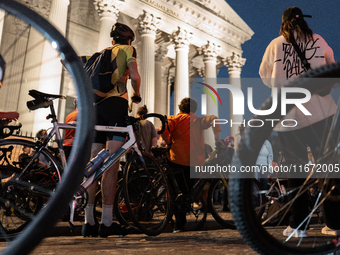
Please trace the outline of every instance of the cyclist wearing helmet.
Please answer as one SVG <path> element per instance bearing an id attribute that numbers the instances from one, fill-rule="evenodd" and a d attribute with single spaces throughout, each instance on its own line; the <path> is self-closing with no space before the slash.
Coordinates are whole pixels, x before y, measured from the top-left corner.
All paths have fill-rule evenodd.
<path id="1" fill-rule="evenodd" d="M 133 102 L 139 103 L 140 99 L 140 78 L 137 67 L 136 56 L 136 50 L 131 44 L 135 37 L 133 31 L 127 26 L 117 22 L 112 28 L 110 35 L 113 39 L 112 53 L 111 58 L 116 65 L 116 69 L 112 75 L 111 82 L 115 87 L 106 94 L 104 98 L 96 104 L 96 125 L 126 126 L 126 118 L 128 115 L 128 96 L 126 87 L 127 79 L 130 77 L 134 93 L 131 98 Z M 124 235 L 128 233 L 124 227 L 112 222 L 112 213 L 113 205 L 116 189 L 119 160 L 111 168 L 104 172 L 101 183 L 103 210 L 99 228 L 93 213 L 95 199 L 96 183 L 89 187 L 88 192 L 89 195 L 88 204 L 85 210 L 85 223 L 82 228 L 82 236 L 97 236 L 98 234 L 102 237 L 106 237 L 109 235 Z M 108 149 L 111 155 L 119 149 L 125 142 L 127 134 L 114 132 L 96 132 L 95 138 L 92 147 L 92 159 L 104 148 Z"/>

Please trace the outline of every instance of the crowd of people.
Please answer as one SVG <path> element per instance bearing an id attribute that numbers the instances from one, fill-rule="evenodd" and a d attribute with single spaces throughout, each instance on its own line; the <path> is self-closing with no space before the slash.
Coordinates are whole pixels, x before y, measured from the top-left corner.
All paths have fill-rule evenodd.
<path id="1" fill-rule="evenodd" d="M 168 127 L 160 137 L 156 132 L 160 127 L 156 127 L 149 121 L 145 120 L 141 121 L 138 135 L 140 148 L 147 153 L 152 153 L 150 148 L 158 146 L 169 146 L 168 160 L 171 168 L 177 170 L 175 177 L 182 194 L 188 194 L 194 183 L 194 179 L 190 178 L 190 166 L 204 165 L 207 158 L 204 140 L 203 131 L 212 127 L 216 146 L 226 148 L 227 162 L 231 162 L 234 152 L 234 143 L 238 143 L 242 137 L 243 128 L 241 125 L 239 134 L 235 137 L 229 136 L 221 140 L 220 134 L 221 130 L 219 125 L 213 125 L 214 121 L 218 117 L 213 115 L 201 117 L 195 115 L 198 105 L 193 98 L 188 97 L 181 100 L 179 107 L 179 113 L 168 117 Z M 134 32 L 127 26 L 117 22 L 112 28 L 110 35 L 112 39 L 112 59 L 116 59 L 117 72 L 113 73 L 111 82 L 114 86 L 100 101 L 95 104 L 96 118 L 96 125 L 121 126 L 126 126 L 126 119 L 128 115 L 128 95 L 126 85 L 127 79 L 131 79 L 131 83 L 134 93 L 131 97 L 135 103 L 139 103 L 141 78 L 138 71 L 136 50 L 131 44 L 135 38 Z M 307 70 L 302 69 L 296 73 L 288 73 L 282 60 L 287 57 L 282 49 L 282 44 L 291 44 L 295 41 L 301 45 L 305 45 L 311 42 L 315 44 L 314 48 L 319 48 L 322 56 L 308 56 L 308 60 L 312 68 L 334 62 L 333 52 L 322 37 L 312 32 L 304 19 L 305 16 L 299 8 L 291 7 L 283 12 L 280 36 L 272 41 L 267 48 L 263 57 L 259 72 L 265 84 L 271 88 L 279 88 L 283 85 L 280 81 L 294 78 Z M 88 203 L 85 209 L 85 222 L 82 228 L 83 237 L 96 236 L 106 237 L 110 235 L 126 235 L 130 230 L 112 221 L 113 204 L 116 190 L 119 160 L 114 165 L 103 174 L 101 183 L 102 199 L 102 209 L 101 224 L 98 223 L 94 213 L 95 196 L 97 185 L 92 185 L 88 190 Z M 335 105 L 332 98 L 328 95 L 313 95 L 310 104 L 312 111 L 314 101 L 322 102 L 325 109 L 333 109 L 322 115 L 314 113 L 307 122 L 301 118 L 300 126 L 292 131 L 284 128 L 276 129 L 286 162 L 291 163 L 298 163 L 306 157 L 305 149 L 299 144 L 294 144 L 296 135 L 311 146 L 312 150 L 316 149 L 317 144 L 310 141 L 317 141 L 314 136 L 322 133 L 313 131 L 328 125 L 329 119 L 335 112 Z M 112 155 L 124 144 L 126 137 L 125 133 L 111 132 L 96 132 L 91 152 L 92 159 L 105 147 Z M 291 208 L 290 224 L 282 234 L 288 236 L 297 228 L 308 213 L 307 199 L 302 194 Z M 260 167 L 264 165 L 271 165 L 273 160 L 273 153 L 271 143 L 266 140 L 262 147 L 256 164 Z M 329 210 L 325 215 L 327 226 L 322 230 L 325 234 L 340 228 L 340 219 Z M 182 231 L 186 223 L 186 213 L 180 211 L 175 215 L 176 219 L 174 231 Z M 68 153 L 73 146 L 74 131 L 66 131 L 64 145 Z M 0 112 L 0 119 L 17 120 L 20 115 L 16 112 Z M 300 120 L 300 116 L 298 110 L 294 109 L 284 118 Z M 299 179 L 289 179 L 287 188 L 299 186 L 303 180 Z M 76 101 L 75 110 L 66 119 L 66 123 L 75 123 L 77 114 Z M 148 110 L 146 105 L 138 108 L 136 117 L 146 114 Z M 303 237 L 308 236 L 307 230 L 298 230 L 294 237 Z M 38 139 L 43 141 L 47 134 L 46 130 L 40 130 L 37 135 Z M 267 183 L 267 178 L 258 177 L 262 189 L 266 189 Z M 326 201 L 324 207 L 338 206 Z M 41 160 L 40 164 L 47 164 Z"/>
<path id="2" fill-rule="evenodd" d="M 311 15 L 304 15 L 301 9 L 293 6 L 285 10 L 282 15 L 282 23 L 280 29 L 280 34 L 277 38 L 273 39 L 267 47 L 262 59 L 259 71 L 260 76 L 266 86 L 273 89 L 282 87 L 287 81 L 295 78 L 306 72 L 310 69 L 314 69 L 323 65 L 335 62 L 333 51 L 323 38 L 311 30 L 304 18 Z M 287 164 L 293 164 L 297 165 L 305 162 L 307 153 L 307 144 L 313 152 L 316 152 L 322 138 L 323 130 L 330 125 L 332 118 L 336 111 L 336 105 L 332 97 L 329 93 L 322 93 L 318 94 L 313 94 L 310 100 L 303 105 L 310 111 L 311 115 L 305 116 L 296 106 L 284 116 L 284 119 L 293 119 L 298 123 L 295 127 L 277 126 L 274 129 L 278 134 L 283 156 Z M 289 221 L 289 225 L 283 232 L 284 236 L 307 237 L 308 235 L 308 222 L 303 220 L 310 214 L 308 207 L 308 194 L 305 192 L 297 197 L 295 201 L 290 208 L 291 216 Z M 339 208 L 339 202 L 330 201 L 326 199 L 323 205 L 325 222 L 327 226 L 321 230 L 323 234 L 331 234 L 336 235 L 340 227 L 340 220 L 337 214 Z M 299 187 L 304 183 L 304 179 L 300 178 L 288 178 L 288 189 Z M 287 56 L 287 52 L 284 46 L 289 46 L 294 55 Z M 295 61 L 302 64 L 295 65 L 292 69 L 288 66 Z M 303 54 L 301 49 L 309 49 L 311 44 L 314 50 L 305 50 Z M 297 191 L 290 195 L 291 199 L 296 195 Z"/>
<path id="3" fill-rule="evenodd" d="M 213 131 L 216 145 L 229 148 L 229 155 L 233 154 L 234 137 L 227 137 L 224 143 L 220 138 L 220 125 L 212 125 L 216 116 L 196 117 L 197 102 L 191 98 L 184 98 L 179 105 L 179 113 L 168 117 L 168 127 L 162 135 L 163 140 L 170 148 L 168 158 L 171 168 L 179 170 L 179 174 L 175 176 L 177 182 L 183 194 L 187 194 L 193 185 L 194 179 L 190 178 L 190 166 L 203 165 L 206 159 L 206 152 L 203 131 L 213 126 Z M 279 37 L 273 40 L 269 45 L 263 57 L 259 73 L 265 84 L 271 88 L 283 86 L 281 82 L 297 76 L 307 70 L 289 74 L 284 62 L 277 61 L 284 58 L 281 44 L 293 44 L 295 40 L 302 45 L 308 44 L 312 40 L 321 50 L 322 57 L 307 56 L 312 68 L 328 63 L 334 63 L 333 52 L 321 36 L 314 34 L 305 21 L 301 9 L 292 6 L 283 12 L 282 23 Z M 326 116 L 320 116 L 316 114 L 306 123 L 303 119 L 297 130 L 291 131 L 282 129 L 278 131 L 280 141 L 284 148 L 282 152 L 287 162 L 297 163 L 296 158 L 300 159 L 306 155 L 305 149 L 293 144 L 289 144 L 297 134 L 306 141 L 315 140 L 309 131 L 324 125 L 335 112 L 328 111 Z M 135 50 L 131 45 L 134 35 L 131 29 L 124 25 L 117 23 L 112 29 L 121 35 L 113 38 L 113 45 L 119 44 L 121 51 L 112 50 L 112 54 L 118 54 L 124 51 L 126 58 L 124 65 L 130 72 L 134 93 L 139 96 L 140 81 L 137 67 Z M 110 234 L 125 234 L 125 229 L 112 222 L 112 195 L 115 190 L 117 167 L 113 167 L 109 173 L 102 178 L 110 181 L 111 188 L 103 187 L 103 209 L 110 207 L 108 215 L 103 212 L 102 223 L 99 229 L 108 229 L 103 236 Z M 290 225 L 282 234 L 289 235 L 294 231 L 296 237 L 307 236 L 307 231 L 295 230 L 305 217 L 309 208 L 305 204 L 306 200 L 302 195 L 291 207 Z M 119 95 L 115 91 L 96 106 L 98 116 L 103 115 L 104 109 L 108 108 L 108 104 L 118 106 L 121 112 L 128 113 L 126 88 Z M 272 164 L 273 154 L 270 142 L 266 140 L 262 147 L 256 163 L 259 167 Z M 146 146 L 144 150 L 149 150 L 150 144 L 157 145 L 154 126 L 144 123 L 142 145 Z M 86 218 L 83 230 L 83 236 L 96 235 L 97 228 L 96 223 L 90 212 L 94 210 L 89 203 L 90 208 L 86 210 Z M 329 233 L 334 229 L 340 229 L 333 215 L 326 214 L 326 226 L 321 233 Z M 121 136 L 115 135 L 107 143 L 110 153 L 114 152 L 123 141 Z M 185 213 L 178 212 L 176 216 L 176 222 L 174 231 L 181 231 L 186 223 Z M 308 103 L 313 104 L 313 100 L 323 101 L 328 110 L 331 103 L 335 107 L 328 95 L 313 95 L 312 100 Z M 290 179 L 287 187 L 295 187 L 301 184 L 302 179 Z M 299 119 L 299 112 L 293 109 L 285 118 Z M 118 119 L 123 120 L 123 115 L 118 116 L 113 111 L 110 115 L 111 119 L 115 119 L 114 123 L 119 123 Z M 266 189 L 267 183 L 266 178 L 259 177 L 262 189 Z M 96 124 L 112 124 L 112 121 L 106 120 L 105 122 L 100 121 Z M 93 156 L 99 151 L 95 142 L 93 152 Z M 238 142 L 242 137 L 242 128 L 241 126 Z M 106 193 L 111 199 L 105 200 Z M 125 42 L 118 41 L 125 37 Z M 103 139 L 100 147 L 104 147 Z M 120 33 L 117 28 L 122 28 Z M 326 209 L 329 204 L 326 201 Z M 109 145 L 110 143 L 116 146 Z"/>

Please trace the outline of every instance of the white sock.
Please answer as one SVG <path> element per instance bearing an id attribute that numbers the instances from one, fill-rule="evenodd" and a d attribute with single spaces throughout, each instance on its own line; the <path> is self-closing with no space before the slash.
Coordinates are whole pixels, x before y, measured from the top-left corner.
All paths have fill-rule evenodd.
<path id="1" fill-rule="evenodd" d="M 113 205 L 103 205 L 102 210 L 103 210 L 102 212 L 102 216 L 101 220 L 102 224 L 103 224 L 107 227 L 109 227 L 111 226 L 113 221 L 112 222 L 113 209 Z"/>
<path id="2" fill-rule="evenodd" d="M 85 208 L 85 224 L 89 223 L 89 224 L 93 226 L 94 224 L 95 226 L 94 213 L 93 215 L 94 209 L 94 204 L 87 204 L 87 206 Z"/>

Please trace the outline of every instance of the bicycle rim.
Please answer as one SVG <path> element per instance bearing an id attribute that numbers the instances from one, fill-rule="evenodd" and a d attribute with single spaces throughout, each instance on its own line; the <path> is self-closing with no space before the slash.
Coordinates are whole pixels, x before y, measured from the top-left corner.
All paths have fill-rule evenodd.
<path id="1" fill-rule="evenodd" d="M 236 228 L 233 219 L 230 209 L 229 198 L 228 199 L 229 188 L 227 179 L 220 179 L 222 180 L 217 179 L 212 182 L 209 189 L 208 200 L 208 207 L 210 212 L 214 218 L 219 224 L 225 228 L 234 229 Z M 253 187 L 252 194 L 253 204 L 256 209 L 257 207 L 256 213 L 257 217 L 261 218 L 265 210 L 265 196 L 261 192 L 259 186 L 259 182 L 255 179 L 253 179 L 251 184 Z"/>
<path id="2" fill-rule="evenodd" d="M 251 180 L 244 178 L 240 172 L 231 174 L 229 181 L 229 186 L 230 190 L 229 197 L 232 212 L 236 226 L 246 242 L 256 251 L 262 254 L 334 254 L 338 252 L 336 245 L 338 242 L 337 237 L 322 234 L 321 230 L 325 226 L 322 208 L 327 200 L 339 201 L 339 196 L 334 196 L 329 187 L 333 187 L 336 191 L 339 190 L 339 182 L 330 183 L 330 178 L 317 178 L 324 175 L 318 175 L 307 173 L 305 178 L 301 182 L 295 189 L 288 190 L 291 194 L 288 200 L 287 193 L 282 193 L 280 199 L 278 199 L 277 188 L 275 192 L 268 192 L 266 202 L 262 207 L 255 206 L 251 198 Z M 272 131 L 273 127 L 270 125 L 265 125 L 260 128 L 246 128 L 244 138 L 242 138 L 232 163 L 238 170 L 243 166 L 254 166 L 258 155 L 265 140 L 269 140 L 275 143 L 275 138 L 276 132 Z M 306 198 L 309 205 L 309 211 L 304 218 L 305 222 L 309 224 L 308 237 L 300 238 L 283 236 L 283 231 L 287 228 L 290 209 L 293 204 L 294 199 L 300 202 L 302 198 Z M 340 63 L 336 63 L 313 70 L 292 81 L 288 86 L 308 88 L 313 93 L 333 84 L 334 80 L 325 81 L 325 83 L 314 82 L 313 78 L 330 77 L 339 78 Z M 324 136 L 319 141 L 321 149 L 313 154 L 317 163 L 322 164 L 334 165 L 339 163 L 339 156 L 325 151 L 322 148 L 330 132 L 329 127 L 325 125 Z M 285 201 L 283 206 L 278 209 L 276 214 L 279 219 L 273 224 L 269 224 L 275 215 L 271 217 L 264 215 L 260 218 L 255 212 L 264 208 L 280 202 Z M 271 116 L 254 116 L 253 119 L 281 119 L 280 106 Z M 262 105 L 261 109 L 268 109 L 272 104 L 272 99 L 270 98 Z M 330 93 L 335 99 L 339 94 L 339 87 L 334 87 Z M 330 149 L 336 151 L 337 138 Z M 304 226 L 298 226 L 298 230 L 305 230 Z M 306 165 L 308 162 L 307 151 L 306 153 Z M 279 94 L 278 99 L 278 106 L 281 99 Z"/>
<path id="3" fill-rule="evenodd" d="M 40 166 L 39 162 L 29 162 L 35 148 L 35 144 L 25 140 L 17 139 L 9 139 L 7 140 L 0 140 L 0 152 L 2 159 L 0 162 L 0 176 L 1 182 L 0 201 L 0 239 L 5 240 L 9 240 L 15 237 L 41 209 L 52 193 L 60 180 L 60 175 L 61 167 L 47 150 L 43 149 L 38 159 L 48 162 L 49 166 L 47 168 Z M 24 168 L 27 168 L 26 172 L 19 176 Z"/>
<path id="4" fill-rule="evenodd" d="M 210 212 L 216 221 L 222 226 L 226 228 L 235 228 L 228 200 L 228 180 L 226 179 L 220 179 L 222 180 L 215 179 L 217 180 L 213 180 L 211 184 L 209 189 L 208 200 L 208 207 Z"/>
<path id="5" fill-rule="evenodd" d="M 33 54 L 35 48 L 42 44 L 46 47 L 55 49 L 54 59 L 48 61 L 59 61 L 62 59 L 67 70 L 63 72 L 74 84 L 77 92 L 78 102 L 78 111 L 77 130 L 73 148 L 69 160 L 70 164 L 66 168 L 63 174 L 63 179 L 44 207 L 44 210 L 40 210 L 29 222 L 22 232 L 1 252 L 4 254 L 28 254 L 52 228 L 59 218 L 66 210 L 68 204 L 82 179 L 82 173 L 90 154 L 90 149 L 93 135 L 94 111 L 92 101 L 91 85 L 83 69 L 82 64 L 76 53 L 65 38 L 47 21 L 39 15 L 25 6 L 12 0 L 0 0 L 0 8 L 6 12 L 3 22 L 18 22 L 21 32 L 18 34 L 13 33 L 13 37 L 7 37 L 6 40 L 11 40 L 2 45 L 1 53 L 7 64 L 8 71 L 11 67 L 16 68 L 16 72 L 6 72 L 4 83 L 9 83 L 11 88 L 15 87 L 15 81 L 20 81 L 24 79 L 23 72 L 20 67 L 25 65 L 21 61 L 25 61 L 28 53 Z M 34 31 L 43 39 L 31 47 L 27 47 L 24 51 L 16 50 L 16 46 L 26 41 L 29 34 Z M 25 69 L 30 71 L 36 68 L 36 66 L 30 66 Z M 28 94 L 29 87 L 26 92 L 25 90 L 19 92 Z M 38 68 L 42 70 L 43 61 Z M 31 85 L 36 76 L 29 81 Z M 83 155 L 78 158 L 77 155 Z M 15 76 L 17 73 L 19 77 Z"/>
<path id="6" fill-rule="evenodd" d="M 148 235 L 155 236 L 161 233 L 169 222 L 170 214 L 170 196 L 167 181 L 164 173 L 157 162 L 153 157 L 143 153 L 143 157 L 145 161 L 146 169 L 143 165 L 140 160 L 138 155 L 136 153 L 129 158 L 124 171 L 124 192 L 126 205 L 130 218 L 134 223 L 135 226 L 142 232 Z"/>
<path id="7" fill-rule="evenodd" d="M 115 198 L 114 207 L 114 215 L 118 222 L 122 225 L 128 226 L 133 224 L 131 220 L 129 218 L 128 211 L 127 209 L 123 191 L 122 182 L 118 182 L 117 187 Z"/>

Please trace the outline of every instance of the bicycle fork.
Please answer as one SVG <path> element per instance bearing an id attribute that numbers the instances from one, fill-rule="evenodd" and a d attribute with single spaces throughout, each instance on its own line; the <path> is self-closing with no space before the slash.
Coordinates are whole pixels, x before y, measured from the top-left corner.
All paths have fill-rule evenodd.
<path id="1" fill-rule="evenodd" d="M 123 148 L 124 146 L 122 148 L 118 149 L 115 153 L 108 157 L 104 163 L 105 164 L 99 164 L 96 169 L 92 169 L 91 171 L 92 173 L 85 179 L 83 183 L 79 186 L 77 192 L 76 192 L 70 205 L 70 217 L 69 224 L 71 228 L 73 228 L 74 216 L 75 210 L 78 204 L 83 200 L 84 194 L 87 194 L 87 188 L 97 181 L 102 175 L 102 174 L 112 166 L 127 150 L 128 149 Z M 86 203 L 84 204 L 87 204 L 87 200 Z"/>

